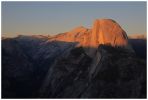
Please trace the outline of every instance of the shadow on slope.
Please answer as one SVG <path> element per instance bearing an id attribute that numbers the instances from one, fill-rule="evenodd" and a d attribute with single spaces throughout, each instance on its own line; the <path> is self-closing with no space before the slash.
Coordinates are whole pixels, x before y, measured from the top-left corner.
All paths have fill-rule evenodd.
<path id="1" fill-rule="evenodd" d="M 2 98 L 146 98 L 146 63 L 143 59 L 138 58 L 133 54 L 122 48 L 118 47 L 114 47 L 102 45 L 98 48 L 84 47 L 75 47 L 77 43 L 72 42 L 56 41 L 49 42 L 45 40 L 45 41 L 32 40 L 25 39 L 21 40 L 15 39 L 2 40 Z M 102 57 L 100 61 L 97 65 L 98 68 L 90 79 L 89 75 L 93 58 L 89 57 L 84 50 L 89 48 L 96 51 L 101 53 Z M 43 91 L 40 90 L 43 84 L 47 85 Z"/>
<path id="2" fill-rule="evenodd" d="M 46 43 L 46 41 L 42 41 L 38 39 L 36 40 L 37 39 L 31 40 L 33 39 L 27 40 L 29 39 L 18 40 L 18 38 L 14 38 L 12 39 L 6 39 L 2 40 L 2 97 L 5 98 L 28 98 L 37 97 L 37 95 L 36 94 L 41 85 L 44 78 L 45 77 L 48 70 L 55 60 L 62 55 L 63 55 L 64 52 L 68 52 L 68 49 L 71 50 L 76 43 L 72 43 L 53 41 L 55 42 Z"/>
<path id="3" fill-rule="evenodd" d="M 57 60 L 55 64 L 52 68 L 51 77 L 48 77 L 49 81 L 48 86 L 44 92 L 43 93 L 42 98 L 146 98 L 146 62 L 143 60 L 138 58 L 133 54 L 122 48 L 118 47 L 113 47 L 104 45 L 100 45 L 97 51 L 101 53 L 102 56 L 100 62 L 95 66 L 97 67 L 95 71 L 92 76 L 93 77 L 89 77 L 93 58 L 91 58 L 85 54 L 84 49 L 86 48 L 76 48 L 72 50 L 69 56 L 63 58 L 63 57 Z"/>
<path id="4" fill-rule="evenodd" d="M 146 45 L 146 41 L 148 40 L 144 39 L 129 39 L 129 42 L 132 46 L 134 50 L 138 57 L 140 57 L 144 59 L 146 59 L 146 47 L 147 49 Z"/>

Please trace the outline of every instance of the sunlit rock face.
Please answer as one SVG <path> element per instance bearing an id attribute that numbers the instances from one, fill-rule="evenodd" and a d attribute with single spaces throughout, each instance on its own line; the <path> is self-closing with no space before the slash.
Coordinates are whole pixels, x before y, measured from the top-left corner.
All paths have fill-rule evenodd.
<path id="1" fill-rule="evenodd" d="M 97 19 L 96 21 L 95 19 L 92 30 L 92 35 L 91 46 L 96 47 L 101 44 L 110 44 L 112 46 L 126 46 L 128 44 L 127 40 L 127 36 L 125 31 L 120 27 L 120 25 L 113 20 L 109 19 Z"/>
<path id="2" fill-rule="evenodd" d="M 83 47 L 87 48 L 85 50 L 88 55 L 92 57 L 95 55 L 96 55 L 96 50 L 100 44 L 110 45 L 114 47 L 117 46 L 121 47 L 125 47 L 129 49 L 131 47 L 128 44 L 128 39 L 126 33 L 120 26 L 120 25 L 113 20 L 109 19 L 97 19 L 96 21 L 95 19 L 92 29 L 89 29 L 82 26 L 76 28 L 72 30 L 71 31 L 56 35 L 49 40 L 50 41 L 60 41 L 76 43 L 75 47 Z"/>
<path id="3" fill-rule="evenodd" d="M 127 38 L 128 40 L 126 33 L 120 26 L 120 25 L 113 20 L 109 19 L 97 19 L 96 21 L 95 19 L 92 29 L 88 29 L 82 26 L 76 28 L 71 31 L 65 33 L 59 34 L 55 36 L 51 39 L 49 40 L 52 41 L 59 41 L 74 42 L 78 43 L 78 46 L 87 47 L 92 47 L 96 48 L 101 44 L 110 44 L 112 46 L 126 46 L 128 43 Z"/>
<path id="4" fill-rule="evenodd" d="M 65 33 L 59 34 L 55 36 L 51 39 L 49 40 L 52 41 L 61 41 L 70 42 L 74 42 L 78 44 L 77 46 L 81 46 L 85 47 L 89 46 L 91 33 L 91 30 L 86 28 L 82 26 L 81 26 L 79 27 L 78 27 L 70 31 Z"/>

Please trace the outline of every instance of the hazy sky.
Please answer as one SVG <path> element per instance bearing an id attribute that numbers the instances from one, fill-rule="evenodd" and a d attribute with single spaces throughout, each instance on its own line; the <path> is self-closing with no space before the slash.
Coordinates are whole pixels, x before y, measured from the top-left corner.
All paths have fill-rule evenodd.
<path id="1" fill-rule="evenodd" d="M 33 34 L 55 34 L 69 31 L 75 28 L 75 27 L 82 26 L 86 27 L 91 28 L 94 20 L 98 18 L 108 18 L 113 19 L 118 22 L 121 26 L 128 34 L 135 33 L 142 33 L 140 34 L 146 33 L 146 2 L 12 2 L 8 2 L 4 1 L 6 2 L 2 2 L 2 35 L 7 36 L 14 36 L 20 34 L 24 34 L 28 35 Z"/>

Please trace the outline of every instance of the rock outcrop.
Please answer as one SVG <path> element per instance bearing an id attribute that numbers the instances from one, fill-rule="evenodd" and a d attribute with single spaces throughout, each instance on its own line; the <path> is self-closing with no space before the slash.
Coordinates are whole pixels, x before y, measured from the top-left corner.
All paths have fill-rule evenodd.
<path id="1" fill-rule="evenodd" d="M 82 26 L 81 26 L 79 27 L 78 27 L 68 32 L 59 34 L 51 38 L 49 41 L 60 41 L 69 42 L 73 42 L 77 43 L 77 46 L 81 46 L 85 47 L 89 46 L 91 30 L 86 28 Z"/>
<path id="2" fill-rule="evenodd" d="M 61 34 L 59 34 L 53 37 L 50 41 L 59 41 L 74 42 L 78 42 L 79 46 L 88 47 L 92 47 L 96 48 L 101 44 L 105 44 L 109 45 L 108 44 L 112 46 L 127 46 L 128 44 L 128 38 L 125 31 L 124 31 L 118 23 L 113 20 L 109 19 L 97 19 L 96 21 L 95 19 L 92 29 L 88 29 L 83 27 L 83 26 L 78 27 L 69 32 Z"/>
<path id="3" fill-rule="evenodd" d="M 128 44 L 128 40 L 126 39 L 128 39 L 125 31 L 120 27 L 118 23 L 117 24 L 114 20 L 108 19 L 100 19 L 102 20 L 96 19 L 98 20 L 95 20 L 92 30 L 92 34 L 91 39 L 92 37 L 91 46 L 96 47 L 101 44 L 108 44 L 112 46 L 127 46 Z"/>
<path id="4" fill-rule="evenodd" d="M 51 38 L 49 41 L 58 41 L 73 42 L 77 43 L 76 47 L 80 47 L 81 46 L 87 48 L 85 50 L 88 55 L 92 57 L 94 56 L 96 51 L 95 48 L 99 48 L 97 47 L 101 44 L 114 46 L 123 47 L 124 47 L 132 51 L 132 50 L 128 43 L 128 38 L 125 31 L 124 31 L 118 23 L 113 20 L 109 19 L 97 19 L 96 21 L 95 19 L 92 29 L 89 29 L 85 28 L 82 26 L 76 28 L 71 31 L 65 33 L 59 34 Z"/>
<path id="5" fill-rule="evenodd" d="M 91 70 L 91 64 L 93 63 L 93 59 L 86 55 L 83 49 L 84 48 L 76 48 L 72 50 L 68 57 L 63 57 L 57 60 L 52 68 L 50 72 L 50 77 L 48 77 L 49 83 L 47 87 L 46 87 L 44 91 L 45 92 L 41 91 L 41 97 L 50 98 L 144 98 L 146 94 L 145 84 L 146 80 L 146 73 L 145 69 L 147 64 L 135 56 L 137 55 L 132 54 L 125 49 L 121 48 L 122 47 L 117 48 L 109 46 L 100 45 L 97 51 L 101 53 L 102 55 L 100 62 L 99 62 L 94 66 L 98 66 L 93 71 L 91 78 L 89 76 Z"/>

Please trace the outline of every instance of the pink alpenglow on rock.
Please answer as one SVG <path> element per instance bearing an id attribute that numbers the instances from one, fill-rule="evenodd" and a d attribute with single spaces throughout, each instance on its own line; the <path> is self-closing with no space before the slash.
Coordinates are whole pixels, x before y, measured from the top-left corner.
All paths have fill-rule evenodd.
<path id="1" fill-rule="evenodd" d="M 113 20 L 109 19 L 98 19 L 94 21 L 94 24 L 92 30 L 92 36 L 91 45 L 94 47 L 96 47 L 101 44 L 110 44 L 112 46 L 126 46 L 128 45 L 128 41 L 127 38 L 128 40 L 126 33 L 120 26 L 120 25 Z"/>
<path id="2" fill-rule="evenodd" d="M 71 31 L 60 34 L 57 35 L 51 38 L 50 41 L 60 41 L 71 42 L 75 42 L 79 44 L 76 46 L 88 47 L 96 48 L 101 44 L 108 44 L 112 46 L 127 46 L 128 44 L 128 39 L 126 33 L 120 26 L 120 25 L 113 20 L 109 19 L 97 19 L 96 21 L 95 19 L 92 29 L 88 29 L 82 26 L 76 28 Z"/>

